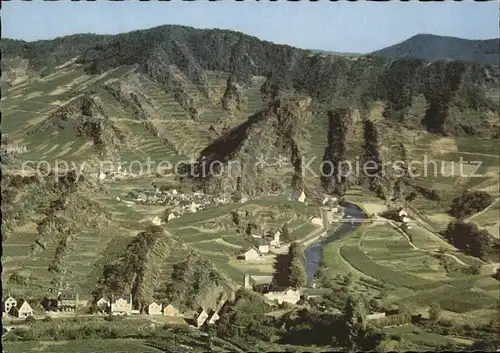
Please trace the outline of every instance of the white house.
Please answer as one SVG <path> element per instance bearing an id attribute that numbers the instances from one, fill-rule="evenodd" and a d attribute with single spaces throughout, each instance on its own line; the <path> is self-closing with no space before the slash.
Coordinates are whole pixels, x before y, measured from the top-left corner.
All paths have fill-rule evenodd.
<path id="1" fill-rule="evenodd" d="M 130 314 L 132 311 L 132 295 L 127 295 L 129 296 L 124 295 L 126 296 L 122 296 L 115 298 L 117 299 L 113 298 L 110 305 L 111 307 L 111 314 L 115 315 Z"/>
<path id="2" fill-rule="evenodd" d="M 20 301 L 17 301 L 16 305 L 12 307 L 10 311 L 10 315 L 11 315 L 18 318 L 26 318 L 30 316 L 33 316 L 33 310 L 32 308 L 26 300 L 22 299 L 18 300 Z"/>
<path id="3" fill-rule="evenodd" d="M 366 319 L 369 320 L 375 320 L 382 319 L 386 317 L 386 313 L 384 312 L 376 312 L 378 313 L 373 313 L 366 316 Z"/>
<path id="4" fill-rule="evenodd" d="M 172 212 L 170 213 L 169 213 L 167 217 L 167 221 L 170 221 L 178 217 Z"/>
<path id="5" fill-rule="evenodd" d="M 306 196 L 303 190 L 298 197 L 297 200 L 299 202 L 300 202 L 304 203 L 306 199 Z"/>
<path id="6" fill-rule="evenodd" d="M 204 308 L 200 308 L 195 314 L 195 318 L 197 327 L 200 328 L 205 322 L 208 319 L 209 315 L 205 309 Z"/>
<path id="7" fill-rule="evenodd" d="M 157 216 L 155 216 L 151 221 L 154 225 L 159 226 L 162 224 L 162 220 Z"/>
<path id="8" fill-rule="evenodd" d="M 178 316 L 180 313 L 178 309 L 174 306 L 172 304 L 168 304 L 168 305 L 163 307 L 163 315 L 168 316 Z"/>
<path id="9" fill-rule="evenodd" d="M 150 315 L 162 315 L 162 304 L 158 302 L 154 301 L 155 302 L 150 303 L 147 308 L 147 314 Z"/>
<path id="10" fill-rule="evenodd" d="M 259 245 L 258 250 L 261 254 L 265 254 L 269 253 L 269 245 Z"/>
<path id="11" fill-rule="evenodd" d="M 402 218 L 408 215 L 406 211 L 403 209 L 401 209 L 398 214 L 399 214 L 399 217 Z"/>
<path id="12" fill-rule="evenodd" d="M 198 205 L 196 203 L 192 202 L 189 207 L 189 211 L 192 213 L 194 213 L 198 211 Z"/>
<path id="13" fill-rule="evenodd" d="M 402 220 L 402 222 L 406 224 L 409 223 L 410 219 L 407 217 L 403 217 Z"/>
<path id="14" fill-rule="evenodd" d="M 259 250 L 255 248 L 251 248 L 246 252 L 244 254 L 244 258 L 246 261 L 259 260 L 260 260 L 262 255 L 261 254 Z"/>
<path id="15" fill-rule="evenodd" d="M 98 177 L 100 179 L 98 180 L 104 181 L 106 179 L 106 175 L 105 174 L 101 172 Z"/>
<path id="16" fill-rule="evenodd" d="M 280 305 L 284 302 L 295 304 L 300 300 L 300 293 L 298 290 L 294 290 L 290 288 L 283 292 L 270 292 L 263 295 L 268 299 L 273 301 L 277 301 Z"/>
<path id="17" fill-rule="evenodd" d="M 214 323 L 220 319 L 220 317 L 217 312 L 213 312 L 210 317 L 208 321 L 208 324 L 211 325 L 216 324 Z"/>
<path id="18" fill-rule="evenodd" d="M 3 305 L 3 312 L 8 313 L 12 310 L 11 309 L 17 305 L 17 300 L 11 296 L 10 295 L 7 299 L 3 300 L 2 307 Z"/>
<path id="19" fill-rule="evenodd" d="M 96 305 L 99 309 L 104 310 L 108 310 L 106 309 L 110 306 L 110 302 L 109 299 L 105 297 L 101 297 L 96 303 Z"/>
<path id="20" fill-rule="evenodd" d="M 323 222 L 321 218 L 319 217 L 310 217 L 309 221 L 313 224 L 315 225 L 322 226 L 323 226 Z"/>

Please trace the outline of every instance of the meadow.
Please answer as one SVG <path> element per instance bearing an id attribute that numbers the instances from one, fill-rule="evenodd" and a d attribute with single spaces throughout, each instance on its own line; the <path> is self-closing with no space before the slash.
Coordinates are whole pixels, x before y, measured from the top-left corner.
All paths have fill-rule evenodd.
<path id="1" fill-rule="evenodd" d="M 460 271 L 448 272 L 436 254 L 436 245 L 441 239 L 431 239 L 431 235 L 426 233 L 422 229 L 413 233 L 412 240 L 417 249 L 410 244 L 408 239 L 387 224 L 372 224 L 359 227 L 354 233 L 332 243 L 327 246 L 324 257 L 327 267 L 323 270 L 327 280 L 334 281 L 340 276 L 350 275 L 353 279 L 353 288 L 369 297 L 377 297 L 382 290 L 387 290 L 389 302 L 395 305 L 407 301 L 414 303 L 418 310 L 426 310 L 433 303 L 438 303 L 446 315 L 486 321 L 498 305 L 499 288 L 498 281 L 492 278 L 490 273 L 472 275 Z M 456 263 L 455 267 L 464 269 L 475 264 L 486 265 L 482 261 L 463 254 L 458 258 L 467 265 Z M 449 254 L 459 253 L 448 249 Z"/>

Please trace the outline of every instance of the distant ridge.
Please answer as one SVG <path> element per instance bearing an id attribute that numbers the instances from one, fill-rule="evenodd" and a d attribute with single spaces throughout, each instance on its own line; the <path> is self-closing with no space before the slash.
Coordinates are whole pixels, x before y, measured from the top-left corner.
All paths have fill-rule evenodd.
<path id="1" fill-rule="evenodd" d="M 471 61 L 485 64 L 498 66 L 500 58 L 499 38 L 483 40 L 473 40 L 451 37 L 428 34 L 418 34 L 402 42 L 374 52 L 372 54 L 391 59 L 407 58 L 418 59 L 428 61 L 446 60 L 455 61 Z"/>
<path id="2" fill-rule="evenodd" d="M 312 49 L 311 52 L 321 54 L 335 55 L 340 56 L 351 57 L 356 58 L 361 56 L 364 54 L 359 53 L 341 52 L 330 51 L 324 50 Z"/>

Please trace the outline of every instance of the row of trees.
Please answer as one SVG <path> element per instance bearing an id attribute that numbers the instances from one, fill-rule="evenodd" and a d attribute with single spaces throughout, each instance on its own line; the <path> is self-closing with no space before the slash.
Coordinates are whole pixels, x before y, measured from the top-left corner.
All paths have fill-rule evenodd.
<path id="1" fill-rule="evenodd" d="M 296 288 L 304 287 L 307 283 L 306 263 L 304 251 L 303 247 L 299 243 L 295 242 L 290 245 L 288 254 L 290 263 L 289 264 L 290 271 L 289 274 L 289 279 L 290 285 Z"/>

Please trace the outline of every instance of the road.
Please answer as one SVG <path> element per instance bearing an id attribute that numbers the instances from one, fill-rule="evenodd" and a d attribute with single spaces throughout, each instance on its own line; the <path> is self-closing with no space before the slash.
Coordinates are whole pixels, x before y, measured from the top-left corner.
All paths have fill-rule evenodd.
<path id="1" fill-rule="evenodd" d="M 405 236 L 409 243 L 412 248 L 418 251 L 428 254 L 436 254 L 440 252 L 436 250 L 435 251 L 427 250 L 422 249 L 413 244 L 413 243 L 407 233 L 393 221 L 391 219 L 388 223 L 395 229 Z M 454 255 L 448 253 L 444 253 L 444 255 L 453 259 L 458 263 L 461 265 L 466 266 L 470 266 L 464 262 Z"/>
<path id="2" fill-rule="evenodd" d="M 469 222 L 478 216 L 488 211 L 489 210 L 499 202 L 500 198 L 500 197 L 496 197 L 498 198 L 494 199 L 492 203 L 484 209 L 481 211 L 472 215 L 464 220 L 465 222 Z"/>
<path id="3" fill-rule="evenodd" d="M 438 239 L 442 241 L 447 241 L 436 232 L 420 213 L 420 212 L 410 205 L 407 205 L 408 209 L 411 213 L 410 216 L 414 219 L 416 223 L 422 227 L 427 230 Z M 461 260 L 456 256 L 452 254 L 446 253 L 445 255 L 453 259 L 460 264 L 465 266 L 469 266 Z M 495 269 L 500 267 L 500 261 L 495 263 L 490 263 L 483 266 L 487 268 L 492 267 L 494 272 L 497 270 Z M 486 208 L 490 208 L 494 206 L 500 199 L 498 196 L 491 205 Z M 466 221 L 470 221 L 475 216 L 482 212 L 486 212 L 488 210 L 486 209 L 468 218 Z"/>

